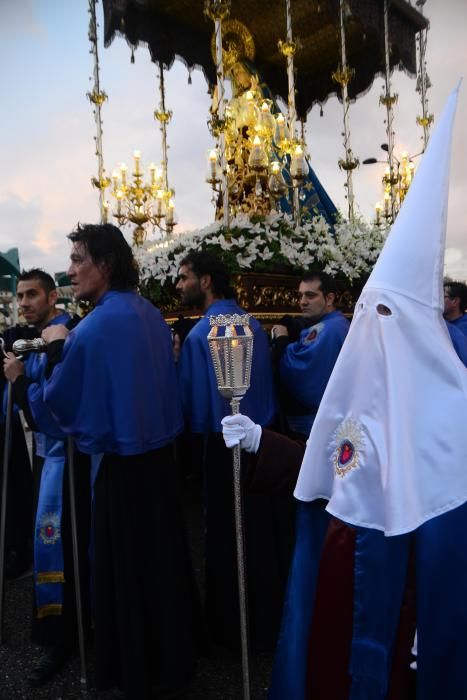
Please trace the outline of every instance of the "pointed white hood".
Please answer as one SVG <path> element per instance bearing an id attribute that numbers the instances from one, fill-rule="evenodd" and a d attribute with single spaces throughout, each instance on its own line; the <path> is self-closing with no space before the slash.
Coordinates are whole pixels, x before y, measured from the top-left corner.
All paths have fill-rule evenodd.
<path id="1" fill-rule="evenodd" d="M 434 516 L 456 507 L 467 499 L 467 371 L 455 353 L 442 317 L 443 301 L 443 272 L 452 131 L 457 99 L 457 88 L 452 94 L 434 132 L 411 187 L 376 265 L 356 305 L 354 319 L 323 398 L 311 432 L 295 492 L 297 499 L 308 501 L 323 497 L 329 500 L 328 511 L 349 523 L 382 530 L 389 536 L 410 531 Z"/>

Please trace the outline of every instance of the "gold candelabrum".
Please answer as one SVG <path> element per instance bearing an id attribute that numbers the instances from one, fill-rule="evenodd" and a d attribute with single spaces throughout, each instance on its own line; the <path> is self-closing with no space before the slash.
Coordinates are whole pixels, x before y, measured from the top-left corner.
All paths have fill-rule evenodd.
<path id="1" fill-rule="evenodd" d="M 115 200 L 116 204 L 113 214 L 121 226 L 131 222 L 136 225 L 133 234 L 133 240 L 136 245 L 141 245 L 146 238 L 146 232 L 145 225 L 149 223 L 158 228 L 162 234 L 171 235 L 176 222 L 175 216 L 174 191 L 167 187 L 167 180 L 164 165 L 158 167 L 152 162 L 148 168 L 149 180 L 145 181 L 141 163 L 141 155 L 140 151 L 134 151 L 134 167 L 130 181 L 128 177 L 128 167 L 123 163 L 118 170 L 114 170 L 112 174 L 112 188 L 111 193 Z"/>
<path id="2" fill-rule="evenodd" d="M 300 188 L 309 171 L 304 141 L 290 135 L 286 120 L 282 112 L 275 113 L 273 102 L 262 95 L 253 78 L 250 89 L 231 99 L 225 108 L 225 116 L 221 124 L 214 114 L 210 121 L 211 132 L 217 137 L 222 130 L 225 140 L 227 182 L 230 214 L 234 216 L 240 212 L 266 214 L 273 209 L 280 209 L 279 201 L 283 198 L 290 200 L 293 191 Z M 221 191 L 222 172 L 220 154 L 218 148 L 212 148 L 208 155 L 208 169 L 206 180 L 218 196 Z"/>
<path id="3" fill-rule="evenodd" d="M 402 152 L 400 160 L 393 156 L 393 167 L 387 164 L 382 180 L 384 192 L 383 199 L 383 203 L 379 202 L 375 205 L 376 224 L 380 224 L 383 220 L 392 224 L 396 217 L 400 209 L 409 189 L 413 179 L 415 170 L 415 165 L 413 161 L 414 156 L 409 156 L 407 152 Z M 375 159 L 368 159 L 372 161 Z"/>

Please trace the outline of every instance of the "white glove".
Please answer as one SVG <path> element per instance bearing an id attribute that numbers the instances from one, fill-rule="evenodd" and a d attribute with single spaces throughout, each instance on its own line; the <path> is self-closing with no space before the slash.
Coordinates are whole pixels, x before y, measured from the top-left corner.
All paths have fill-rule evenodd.
<path id="1" fill-rule="evenodd" d="M 224 440 L 227 447 L 231 448 L 239 444 L 246 452 L 253 453 L 258 452 L 262 431 L 261 425 L 256 424 L 248 417 L 240 414 L 225 416 L 221 421 Z"/>

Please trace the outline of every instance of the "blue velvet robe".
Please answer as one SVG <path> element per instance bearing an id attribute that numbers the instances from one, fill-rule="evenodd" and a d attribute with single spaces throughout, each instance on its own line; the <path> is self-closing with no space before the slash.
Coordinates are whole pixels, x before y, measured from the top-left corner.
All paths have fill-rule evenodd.
<path id="1" fill-rule="evenodd" d="M 451 338 L 452 343 L 459 357 L 465 366 L 467 367 L 467 323 L 465 323 L 465 330 L 462 330 L 462 326 L 451 322 L 446 321 L 446 325 Z"/>
<path id="2" fill-rule="evenodd" d="M 170 331 L 159 311 L 146 300 L 134 292 L 108 291 L 101 297 L 94 310 L 71 331 L 65 343 L 61 362 L 56 365 L 45 387 L 45 399 L 64 432 L 73 436 L 79 449 L 86 454 L 115 454 L 123 456 L 141 454 L 168 445 L 182 429 L 183 423 L 177 388 L 176 375 Z"/>
<path id="3" fill-rule="evenodd" d="M 286 416 L 288 427 L 292 432 L 308 437 L 318 408 L 339 353 L 348 331 L 349 322 L 340 311 L 334 311 L 327 314 L 318 322 L 302 331 L 299 340 L 288 345 L 281 359 L 280 366 L 280 380 L 290 396 L 301 405 L 302 415 L 290 415 Z"/>
<path id="4" fill-rule="evenodd" d="M 450 322 L 465 335 L 467 336 L 467 314 L 464 314 L 464 315 L 460 317 L 454 321 Z"/>

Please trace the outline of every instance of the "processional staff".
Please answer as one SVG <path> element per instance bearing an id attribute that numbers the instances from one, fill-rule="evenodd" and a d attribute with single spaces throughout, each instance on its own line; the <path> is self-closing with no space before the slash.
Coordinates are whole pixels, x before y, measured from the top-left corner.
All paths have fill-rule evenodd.
<path id="1" fill-rule="evenodd" d="M 4 433 L 3 465 L 0 522 L 0 644 L 3 644 L 4 600 L 5 578 L 5 553 L 6 531 L 7 495 L 9 474 L 9 470 L 11 439 L 11 430 L 13 399 L 12 386 L 12 382 L 8 380 L 7 397 L 7 403 Z M 0 341 L 1 350 L 4 356 L 9 357 L 5 351 L 5 343 L 2 337 Z"/>
<path id="2" fill-rule="evenodd" d="M 239 414 L 239 404 L 250 385 L 250 380 L 254 337 L 249 325 L 249 315 L 215 315 L 210 318 L 211 329 L 207 337 L 215 372 L 218 389 L 221 395 L 230 401 L 232 414 Z M 239 596 L 243 689 L 244 700 L 250 700 L 249 652 L 248 625 L 244 545 L 243 512 L 241 486 L 241 449 L 239 444 L 233 448 L 233 474 L 238 586 Z"/>

